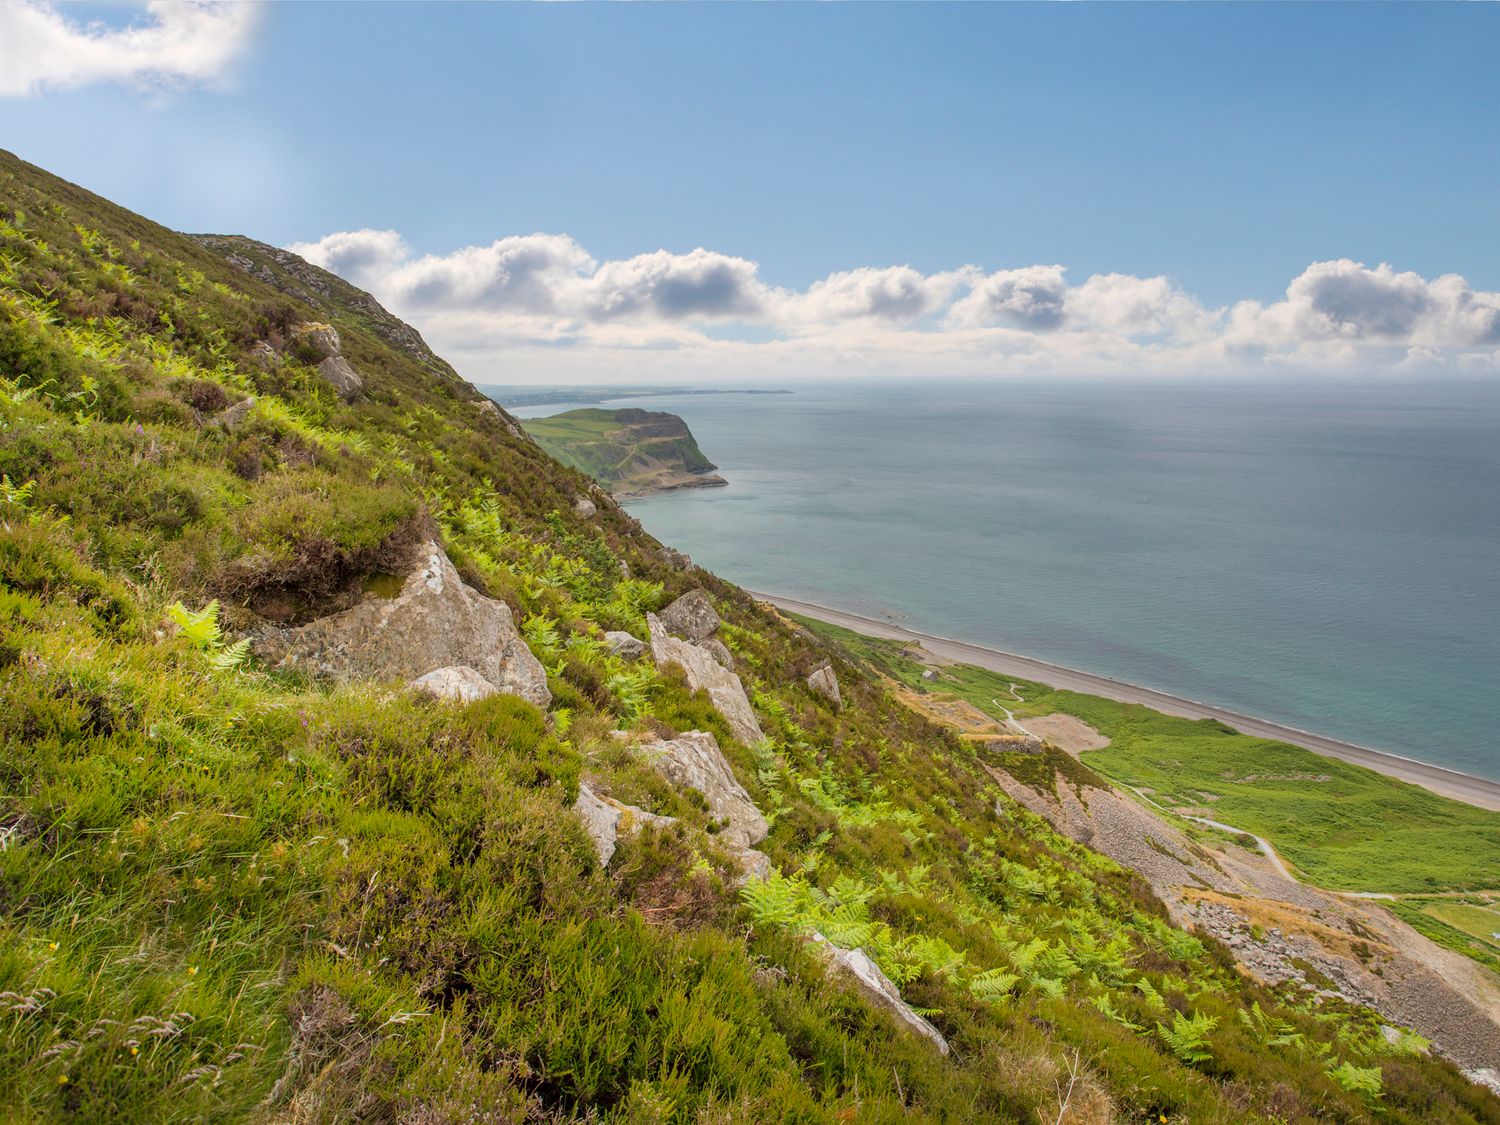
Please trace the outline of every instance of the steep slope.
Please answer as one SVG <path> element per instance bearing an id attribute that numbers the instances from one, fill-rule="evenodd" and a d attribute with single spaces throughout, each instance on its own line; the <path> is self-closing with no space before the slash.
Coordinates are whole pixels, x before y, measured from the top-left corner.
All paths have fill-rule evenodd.
<path id="1" fill-rule="evenodd" d="M 1240 978 L 1222 947 L 1174 928 L 1142 882 L 1005 798 L 986 771 L 985 750 L 935 728 L 818 640 L 654 541 L 587 479 L 552 459 L 358 291 L 253 243 L 177 235 L 17 160 L 0 154 L 0 1038 L 0 1102 L 12 1119 L 346 1121 L 1500 1121 L 1500 1103 L 1364 1011 L 1288 987 L 1273 991 Z M 420 616 L 435 604 L 465 626 L 424 633 Z M 361 636 L 413 641 L 339 647 L 341 622 Z M 538 662 L 545 684 L 511 674 Z"/>
<path id="2" fill-rule="evenodd" d="M 525 421 L 524 428 L 554 458 L 591 476 L 618 497 L 637 496 L 684 488 L 724 486 L 727 482 L 712 471 L 717 468 L 702 452 L 685 422 L 678 415 L 635 408 L 610 409 L 588 408 Z"/>

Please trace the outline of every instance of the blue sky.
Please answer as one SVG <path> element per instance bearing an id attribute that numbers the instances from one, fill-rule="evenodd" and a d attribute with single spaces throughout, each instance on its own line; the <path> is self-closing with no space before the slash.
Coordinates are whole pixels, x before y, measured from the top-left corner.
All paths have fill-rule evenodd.
<path id="1" fill-rule="evenodd" d="M 698 249 L 753 264 L 754 295 L 689 317 L 650 304 L 663 335 L 652 337 L 634 304 L 634 332 L 568 334 L 568 322 L 597 316 L 554 301 L 551 321 L 461 329 L 451 300 L 432 327 L 451 347 L 681 351 L 691 335 L 746 350 L 746 341 L 806 344 L 811 305 L 767 315 L 768 293 L 803 295 L 831 275 L 908 266 L 923 280 L 861 277 L 927 295 L 902 304 L 902 334 L 961 329 L 1125 331 L 1138 347 L 1182 334 L 1165 311 L 1138 323 L 1079 313 L 1093 299 L 1069 295 L 1093 275 L 1162 279 L 1230 330 L 1227 311 L 1246 300 L 1272 311 L 1311 263 L 1349 261 L 1335 294 L 1307 298 L 1323 334 L 1389 366 L 1406 360 L 1413 346 L 1500 355 L 1483 310 L 1500 278 L 1500 9 L 1493 5 L 516 5 L 293 4 L 268 6 L 217 31 L 234 49 L 165 84 L 157 74 L 53 77 L 4 102 L 0 145 L 179 229 L 229 231 L 312 248 L 332 232 L 398 231 L 404 251 L 356 278 L 421 323 L 433 317 L 395 272 L 416 260 L 537 233 L 568 236 L 585 254 L 552 266 L 590 278 L 599 265 Z M 1470 297 L 1396 295 L 1441 311 L 1449 328 L 1392 333 L 1386 303 L 1362 321 L 1346 307 L 1351 295 L 1401 285 L 1373 273 L 1381 262 L 1424 283 L 1458 273 L 1478 300 L 1477 329 Z M 981 277 L 1053 264 L 1066 266 L 1065 297 L 1032 276 L 1013 278 L 1071 310 L 1028 320 L 998 281 L 988 318 L 946 316 L 972 282 L 929 283 L 965 266 Z M 96 5 L 49 16 L 146 25 L 165 10 Z M 840 344 L 874 314 L 838 312 Z"/>

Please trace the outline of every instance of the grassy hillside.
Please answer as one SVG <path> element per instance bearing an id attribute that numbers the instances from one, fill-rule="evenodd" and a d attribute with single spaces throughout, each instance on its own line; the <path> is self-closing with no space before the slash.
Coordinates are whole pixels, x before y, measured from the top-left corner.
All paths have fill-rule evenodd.
<path id="1" fill-rule="evenodd" d="M 160 227 L 0 153 L 0 1064 L 0 1105 L 14 1121 L 545 1121 L 1500 1122 L 1500 1105 L 1445 1062 L 1387 1042 L 1371 1012 L 1246 983 L 1222 948 L 1174 929 L 1140 880 L 1002 798 L 976 751 L 926 723 L 835 653 L 843 709 L 807 689 L 803 678 L 830 656 L 822 644 L 703 571 L 686 570 L 612 504 L 587 520 L 572 509 L 586 478 L 551 459 L 455 374 L 396 339 L 364 297 L 329 279 L 313 304 L 302 262 L 258 269 Z M 402 570 L 416 540 L 436 534 L 470 584 L 509 603 L 549 678 L 549 712 L 504 695 L 466 705 L 430 700 L 390 683 L 317 681 L 240 659 L 237 630 L 322 615 Z M 768 738 L 749 747 L 680 675 L 610 655 L 603 629 L 644 630 L 644 614 L 693 587 L 708 591 Z M 713 731 L 771 827 L 772 877 L 739 891 L 702 800 L 665 782 L 611 731 Z M 953 1045 L 946 1058 L 824 971 L 810 932 L 868 953 Z M 605 870 L 571 809 L 581 778 L 619 799 L 678 819 L 625 840 Z M 300 328 L 331 322 L 366 386 L 347 403 L 318 376 Z"/>
<path id="2" fill-rule="evenodd" d="M 724 484 L 722 478 L 708 475 L 717 467 L 703 454 L 685 423 L 676 415 L 633 408 L 613 409 L 585 408 L 523 422 L 526 430 L 552 457 L 594 478 L 616 495 L 634 495 L 674 488 Z"/>

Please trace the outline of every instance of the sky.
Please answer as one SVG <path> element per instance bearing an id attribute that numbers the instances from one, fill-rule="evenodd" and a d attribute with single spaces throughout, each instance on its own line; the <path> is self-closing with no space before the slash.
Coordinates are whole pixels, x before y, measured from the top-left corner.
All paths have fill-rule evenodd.
<path id="1" fill-rule="evenodd" d="M 179 230 L 242 233 L 295 250 L 374 293 L 477 382 L 713 381 L 828 376 L 1500 377 L 1500 8 L 1495 5 L 894 4 L 756 5 L 49 4 L 0 3 L 0 146 Z"/>

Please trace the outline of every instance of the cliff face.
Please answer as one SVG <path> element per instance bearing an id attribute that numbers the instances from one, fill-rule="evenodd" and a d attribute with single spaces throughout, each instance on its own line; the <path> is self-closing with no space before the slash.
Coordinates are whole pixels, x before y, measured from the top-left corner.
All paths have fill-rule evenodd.
<path id="1" fill-rule="evenodd" d="M 525 421 L 524 426 L 546 451 L 561 461 L 592 476 L 618 497 L 639 496 L 682 488 L 724 486 L 727 482 L 712 472 L 717 468 L 703 453 L 683 419 L 669 413 L 630 408 L 612 410 L 591 408 Z"/>
<path id="2" fill-rule="evenodd" d="M 0 1102 L 16 1120 L 765 1121 L 1497 1121 L 1500 1106 L 1442 1062 L 1390 1043 L 1369 1013 L 1306 993 L 1248 984 L 1219 945 L 1176 928 L 1139 878 L 1053 831 L 994 785 L 981 747 L 955 739 L 894 700 L 878 677 L 653 539 L 582 474 L 550 457 L 369 297 L 285 254 L 244 240 L 188 239 L 0 152 L 0 1015 Z M 644 434 L 689 465 L 675 430 Z M 827 667 L 841 700 L 808 684 Z"/>

